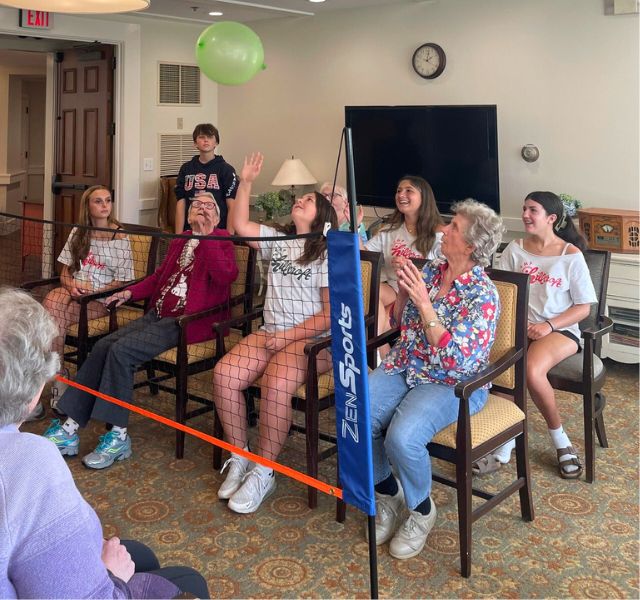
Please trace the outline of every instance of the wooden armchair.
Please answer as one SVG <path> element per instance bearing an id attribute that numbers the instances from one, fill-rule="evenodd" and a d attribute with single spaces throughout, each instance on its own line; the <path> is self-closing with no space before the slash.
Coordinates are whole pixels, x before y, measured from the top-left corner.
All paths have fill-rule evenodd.
<path id="1" fill-rule="evenodd" d="M 110 330 L 109 316 L 102 317 L 95 319 L 88 319 L 88 305 L 92 301 L 104 298 L 152 273 L 156 265 L 157 251 L 159 239 L 153 235 L 159 233 L 157 228 L 134 224 L 123 224 L 122 232 L 127 234 L 131 244 L 134 273 L 134 280 L 128 282 L 120 288 L 113 288 L 105 292 L 98 292 L 81 296 L 76 301 L 81 305 L 79 323 L 70 326 L 66 333 L 65 345 L 73 349 L 65 352 L 64 359 L 80 367 L 85 360 L 92 346 L 102 337 L 108 334 Z M 60 277 L 56 277 L 23 283 L 22 288 L 30 290 L 43 286 L 55 287 L 60 284 Z M 118 317 L 120 326 L 142 315 L 142 309 L 129 305 Z"/>
<path id="2" fill-rule="evenodd" d="M 147 367 L 148 380 L 136 384 L 135 388 L 148 386 L 152 394 L 157 394 L 160 389 L 176 395 L 176 409 L 175 418 L 176 422 L 183 424 L 189 419 L 213 410 L 213 403 L 211 399 L 188 391 L 189 376 L 212 369 L 220 356 L 219 347 L 226 343 L 235 344 L 246 334 L 244 330 L 231 330 L 221 342 L 215 339 L 187 345 L 186 336 L 187 325 L 219 311 L 222 307 L 218 305 L 206 310 L 179 317 L 176 321 L 180 331 L 178 345 L 154 358 Z M 239 272 L 237 277 L 231 286 L 230 306 L 232 315 L 246 314 L 252 309 L 255 283 L 256 251 L 241 243 L 235 243 L 235 257 Z M 176 458 L 182 459 L 184 455 L 185 432 L 176 431 Z M 189 399 L 201 405 L 190 411 L 186 411 Z M 175 378 L 175 386 L 169 385 L 167 381 Z M 155 376 L 155 371 L 160 371 L 163 375 Z"/>
<path id="3" fill-rule="evenodd" d="M 584 432 L 585 442 L 586 482 L 593 483 L 595 476 L 595 456 L 594 429 L 602 447 L 608 447 L 603 412 L 606 405 L 606 398 L 602 391 L 606 377 L 606 369 L 600 357 L 602 339 L 613 327 L 612 320 L 605 315 L 611 253 L 607 251 L 588 250 L 584 254 L 599 302 L 591 307 L 590 315 L 579 324 L 584 342 L 583 351 L 566 359 L 549 371 L 548 378 L 553 388 L 582 396 L 584 409 Z"/>
<path id="4" fill-rule="evenodd" d="M 528 444 L 526 394 L 526 361 L 527 343 L 528 275 L 497 270 L 488 271 L 500 294 L 501 312 L 488 366 L 473 377 L 457 384 L 455 391 L 460 403 L 458 420 L 435 435 L 428 447 L 430 456 L 455 464 L 455 479 L 433 473 L 433 481 L 457 488 L 461 570 L 463 577 L 469 577 L 471 570 L 472 526 L 475 521 L 518 490 L 522 517 L 526 522 L 534 519 L 528 458 Z M 514 437 L 516 441 L 516 478 L 499 492 L 492 493 L 472 487 L 472 463 Z M 491 394 L 484 408 L 470 417 L 468 400 L 472 392 L 488 383 L 492 383 L 492 390 L 511 396 L 513 401 Z M 372 340 L 367 347 L 376 348 L 385 343 L 393 343 L 400 331 L 395 329 Z M 471 501 L 474 494 L 486 501 L 474 508 Z M 338 518 L 344 505 L 339 501 Z"/>
<path id="5" fill-rule="evenodd" d="M 292 398 L 292 408 L 305 413 L 305 426 L 292 424 L 291 430 L 306 433 L 306 452 L 307 474 L 315 478 L 318 474 L 318 463 L 337 451 L 335 433 L 323 432 L 319 430 L 319 413 L 334 406 L 334 380 L 332 371 L 319 374 L 317 368 L 317 357 L 321 350 L 330 347 L 332 337 L 328 336 L 322 340 L 306 344 L 304 351 L 308 358 L 306 382 L 298 388 Z M 381 257 L 380 253 L 361 250 L 361 271 L 366 332 L 368 337 L 374 337 L 377 318 Z M 259 319 L 263 315 L 260 308 L 243 317 L 239 321 L 218 324 L 218 336 L 229 324 L 238 325 Z M 308 486 L 308 503 L 310 508 L 317 507 L 317 489 Z M 217 445 L 214 449 L 214 468 L 221 468 L 221 450 Z M 214 436 L 222 438 L 224 430 L 216 416 Z M 249 394 L 259 395 L 261 381 L 259 380 L 249 389 Z M 323 451 L 319 451 L 319 440 L 330 441 L 333 445 Z M 225 350 L 221 340 L 217 345 L 222 356 Z M 371 364 L 374 359 L 373 351 L 369 358 Z"/>

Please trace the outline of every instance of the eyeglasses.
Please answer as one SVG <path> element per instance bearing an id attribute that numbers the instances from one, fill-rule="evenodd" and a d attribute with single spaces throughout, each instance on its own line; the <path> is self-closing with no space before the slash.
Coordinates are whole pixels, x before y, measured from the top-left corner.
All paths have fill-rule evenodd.
<path id="1" fill-rule="evenodd" d="M 217 206 L 215 202 L 209 201 L 194 200 L 193 202 L 192 200 L 192 206 L 196 208 L 204 208 L 208 210 L 213 210 L 214 208 L 217 209 Z"/>
<path id="2" fill-rule="evenodd" d="M 344 197 L 341 193 L 337 192 L 332 192 L 334 193 L 329 193 L 325 194 L 325 197 L 330 201 L 335 197 L 339 197 L 344 198 Z"/>

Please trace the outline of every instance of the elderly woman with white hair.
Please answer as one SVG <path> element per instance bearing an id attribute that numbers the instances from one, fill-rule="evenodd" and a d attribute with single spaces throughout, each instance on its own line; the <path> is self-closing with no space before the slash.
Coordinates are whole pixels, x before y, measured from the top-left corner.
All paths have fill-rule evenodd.
<path id="1" fill-rule="evenodd" d="M 484 270 L 501 239 L 503 227 L 500 217 L 485 205 L 470 199 L 453 205 L 454 218 L 443 229 L 441 250 L 445 258 L 427 262 L 421 272 L 409 259 L 395 264 L 399 288 L 394 317 L 401 325 L 400 337 L 390 352 L 369 378 L 376 505 L 376 543 L 382 544 L 390 540 L 390 554 L 397 559 L 407 559 L 419 555 L 436 520 L 436 508 L 431 498 L 431 460 L 426 447 L 436 433 L 457 420 L 459 403 L 454 392 L 456 383 L 480 371 L 488 362 L 499 313 L 498 291 Z M 487 401 L 488 389 L 478 389 L 469 398 L 471 415 L 480 410 Z M 408 518 L 402 519 L 405 505 L 408 510 Z"/>
<path id="2" fill-rule="evenodd" d="M 346 189 L 341 185 L 324 182 L 320 189 L 320 193 L 326 197 L 332 205 L 336 213 L 338 222 L 338 227 L 339 231 L 350 231 L 350 211 L 348 197 Z M 358 228 L 357 232 L 363 244 L 368 241 L 366 229 L 363 223 L 363 211 L 361 206 L 358 206 L 357 214 Z"/>
<path id="3" fill-rule="evenodd" d="M 217 311 L 188 325 L 186 331 L 187 343 L 197 343 L 212 338 L 212 323 L 227 319 L 231 284 L 238 275 L 233 243 L 227 239 L 211 239 L 203 236 L 229 237 L 227 230 L 215 229 L 220 220 L 218 205 L 210 194 L 202 194 L 191 202 L 188 217 L 192 230 L 172 240 L 163 262 L 154 273 L 140 282 L 113 294 L 105 302 L 150 299 L 148 313 L 98 341 L 76 375 L 76 382 L 92 389 L 130 403 L 133 396 L 135 372 L 140 365 L 178 344 L 180 331 L 176 321 L 178 317 L 218 307 Z M 79 449 L 79 428 L 85 427 L 92 418 L 101 420 L 113 426 L 100 440 L 94 451 L 83 457 L 83 462 L 88 468 L 103 469 L 132 456 L 131 439 L 127 432 L 129 411 L 86 391 L 70 386 L 61 398 L 57 407 L 69 417 L 63 423 L 56 418 L 43 435 L 54 442 L 63 455 L 75 456 Z"/>
<path id="4" fill-rule="evenodd" d="M 173 598 L 185 591 L 203 599 L 209 597 L 206 582 L 199 573 L 186 567 L 170 567 L 161 569 L 152 551 L 139 542 L 122 542 L 115 537 L 105 541 L 99 518 L 77 489 L 70 472 L 56 447 L 42 437 L 19 431 L 19 427 L 36 405 L 45 383 L 55 375 L 59 365 L 59 356 L 50 349 L 59 330 L 47 311 L 25 292 L 9 288 L 0 289 L 0 457 L 0 598 Z"/>

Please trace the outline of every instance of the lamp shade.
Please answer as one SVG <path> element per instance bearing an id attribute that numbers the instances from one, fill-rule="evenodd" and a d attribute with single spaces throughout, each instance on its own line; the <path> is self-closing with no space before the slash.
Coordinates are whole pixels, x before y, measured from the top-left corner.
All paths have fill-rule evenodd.
<path id="1" fill-rule="evenodd" d="M 313 184 L 318 183 L 316 179 L 311 173 L 300 159 L 293 158 L 285 160 L 280 169 L 272 181 L 272 185 L 277 186 L 292 186 Z"/>
<path id="2" fill-rule="evenodd" d="M 118 13 L 143 10 L 149 7 L 150 0 L 0 0 L 0 5 L 21 9 L 45 11 L 55 13 L 88 14 L 95 14 Z"/>

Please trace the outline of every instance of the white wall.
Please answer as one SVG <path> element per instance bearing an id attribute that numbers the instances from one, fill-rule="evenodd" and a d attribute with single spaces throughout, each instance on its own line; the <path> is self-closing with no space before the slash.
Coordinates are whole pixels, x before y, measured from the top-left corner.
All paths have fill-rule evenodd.
<path id="1" fill-rule="evenodd" d="M 177 132 L 176 120 L 179 115 L 184 119 L 184 132 L 191 132 L 194 125 L 201 121 L 217 122 L 217 85 L 203 77 L 202 84 L 201 107 L 164 108 L 157 106 L 157 62 L 162 60 L 195 64 L 194 52 L 196 39 L 206 25 L 200 24 L 161 21 L 132 15 L 97 18 L 55 14 L 53 29 L 37 34 L 50 38 L 96 41 L 115 44 L 118 48 L 118 66 L 115 85 L 115 101 L 117 128 L 115 142 L 114 178 L 118 203 L 118 217 L 125 222 L 147 222 L 155 225 L 155 212 L 147 210 L 155 208 L 159 173 L 158 132 Z M 17 26 L 17 10 L 0 7 L 0 33 L 25 34 Z M 154 158 L 154 171 L 143 172 L 143 157 Z M 45 167 L 45 181 L 52 173 Z M 2 99 L 0 95 L 0 119 L 2 116 Z M 49 200 L 45 188 L 45 204 Z"/>
<path id="2" fill-rule="evenodd" d="M 519 228 L 520 206 L 526 193 L 538 188 L 573 194 L 589 206 L 638 207 L 639 191 L 638 16 L 604 16 L 603 0 L 438 0 L 429 2 L 337 12 L 320 17 L 260 22 L 252 25 L 264 43 L 266 69 L 247 84 L 236 88 L 219 86 L 220 127 L 226 136 L 225 158 L 238 168 L 246 151 L 261 150 L 266 154 L 265 167 L 256 191 L 265 191 L 283 159 L 292 154 L 302 158 L 318 179 L 329 179 L 334 169 L 345 105 L 496 104 L 498 108 L 499 157 L 502 210 L 511 228 Z M 445 74 L 433 81 L 422 80 L 411 70 L 410 61 L 414 49 L 427 40 L 441 44 L 448 56 Z M 522 145 L 533 142 L 540 148 L 541 158 L 535 163 L 526 163 L 519 157 Z"/>

